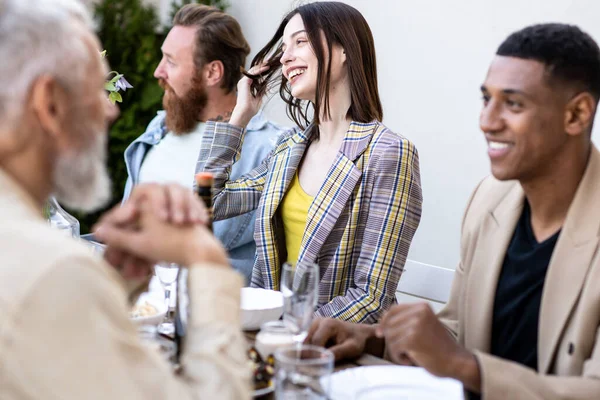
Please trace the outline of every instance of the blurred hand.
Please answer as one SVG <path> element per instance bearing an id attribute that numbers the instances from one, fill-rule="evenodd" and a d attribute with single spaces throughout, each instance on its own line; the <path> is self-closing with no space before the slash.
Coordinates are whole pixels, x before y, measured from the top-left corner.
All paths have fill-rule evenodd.
<path id="1" fill-rule="evenodd" d="M 121 249 L 116 248 L 107 244 L 102 237 L 95 234 L 96 238 L 107 245 L 104 251 L 104 259 L 127 281 L 137 281 L 153 274 L 153 263 L 149 260 L 132 255 Z M 118 205 L 108 212 L 104 214 L 98 222 L 93 226 L 92 230 L 96 233 L 101 225 L 111 224 L 122 229 L 134 230 L 140 215 L 140 208 L 142 204 L 142 199 L 138 196 L 136 204 L 128 200 L 122 208 Z"/>
<path id="2" fill-rule="evenodd" d="M 143 208 L 146 213 L 151 213 L 160 221 L 178 226 L 188 226 L 196 224 L 206 224 L 209 217 L 204 205 L 189 188 L 173 184 L 169 185 L 143 184 L 135 187 L 127 201 L 121 207 L 117 206 L 103 216 L 93 230 L 110 228 L 123 232 L 132 232 L 139 228 L 139 224 Z M 147 253 L 133 255 L 124 248 L 106 242 L 104 237 L 95 233 L 97 237 L 107 245 L 104 255 L 106 261 L 114 267 L 124 279 L 137 281 L 151 275 L 156 261 L 148 257 Z"/>
<path id="3" fill-rule="evenodd" d="M 358 357 L 367 351 L 373 350 L 373 346 L 367 344 L 375 339 L 375 326 L 371 325 L 356 324 L 333 319 L 321 318 L 314 321 L 309 330 L 305 343 L 329 348 L 333 353 L 336 361 L 344 359 L 352 359 Z"/>
<path id="4" fill-rule="evenodd" d="M 142 207 L 153 213 L 162 221 L 178 225 L 203 224 L 208 223 L 208 213 L 202 202 L 198 200 L 192 191 L 185 187 L 173 184 L 169 185 L 143 184 L 135 187 L 129 198 L 122 207 L 117 206 L 103 216 L 99 223 L 94 227 L 94 231 L 101 226 L 111 225 L 112 227 L 131 231 L 135 230 L 140 218 Z M 152 275 L 154 262 L 148 259 L 145 255 L 137 256 L 129 253 L 123 249 L 108 244 L 104 254 L 106 261 L 114 267 L 126 281 L 138 281 Z M 104 241 L 99 235 L 99 240 Z"/>
<path id="5" fill-rule="evenodd" d="M 136 219 L 141 206 L 149 207 L 160 219 L 177 225 L 196 224 L 207 224 L 209 220 L 209 215 L 202 201 L 198 201 L 196 194 L 188 188 L 177 184 L 169 184 L 165 185 L 153 184 L 143 184 L 135 186 L 129 198 L 122 207 L 118 215 L 113 215 L 114 223 L 121 224 L 133 223 Z"/>
<path id="6" fill-rule="evenodd" d="M 139 281 L 145 279 L 153 274 L 153 263 L 145 259 L 131 255 L 126 252 L 107 245 L 107 247 L 104 252 L 104 259 L 117 270 L 118 273 L 127 281 Z"/>
<path id="7" fill-rule="evenodd" d="M 117 207 L 105 215 L 96 226 L 95 235 L 110 248 L 143 260 L 151 265 L 161 262 L 170 262 L 179 264 L 183 266 L 190 266 L 195 263 L 208 262 L 228 266 L 227 254 L 216 238 L 202 224 L 176 225 L 166 221 L 155 213 L 155 208 L 150 204 L 138 207 L 139 216 L 135 225 L 114 223 L 121 220 L 122 209 Z M 194 201 L 200 202 L 199 198 Z"/>
<path id="8" fill-rule="evenodd" d="M 393 306 L 384 316 L 376 330 L 378 337 L 385 337 L 386 353 L 393 363 L 406 364 L 407 358 L 416 365 L 424 368 L 434 375 L 460 379 L 461 371 L 465 369 L 466 365 L 472 361 L 476 365 L 475 357 L 467 350 L 458 344 L 439 320 L 427 303 L 419 304 L 402 304 Z"/>
<path id="9" fill-rule="evenodd" d="M 231 117 L 229 123 L 238 127 L 245 128 L 249 122 L 258 112 L 262 103 L 262 97 L 257 97 L 253 96 L 250 89 L 252 82 L 250 78 L 243 76 L 238 83 L 237 88 L 237 101 Z M 268 65 L 264 65 L 252 67 L 248 72 L 255 75 L 262 73 L 269 69 Z"/>

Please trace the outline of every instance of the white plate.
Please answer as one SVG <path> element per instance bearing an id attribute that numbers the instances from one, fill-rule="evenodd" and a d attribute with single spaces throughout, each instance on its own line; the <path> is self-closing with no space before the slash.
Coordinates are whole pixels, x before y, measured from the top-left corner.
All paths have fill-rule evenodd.
<path id="1" fill-rule="evenodd" d="M 267 394 L 274 392 L 275 388 L 275 386 L 272 379 L 271 384 L 271 385 L 265 388 L 259 390 L 255 390 L 253 393 L 253 396 L 254 398 L 266 395 Z"/>
<path id="2" fill-rule="evenodd" d="M 140 296 L 136 304 L 142 304 L 146 302 L 153 307 L 156 311 L 154 314 L 146 316 L 133 318 L 134 317 L 130 317 L 130 319 L 134 324 L 139 325 L 151 325 L 158 326 L 164 319 L 167 311 L 167 307 L 164 300 L 160 299 L 155 296 L 148 294 L 144 294 Z"/>
<path id="3" fill-rule="evenodd" d="M 343 400 L 354 399 L 358 392 L 366 388 L 372 388 L 380 386 L 391 386 L 402 387 L 404 394 L 409 398 L 427 399 L 436 400 L 440 399 L 449 400 L 464 400 L 463 387 L 459 381 L 448 378 L 439 378 L 432 375 L 422 368 L 402 366 L 369 366 L 348 369 L 332 374 L 330 378 L 331 388 L 330 397 L 334 400 Z"/>

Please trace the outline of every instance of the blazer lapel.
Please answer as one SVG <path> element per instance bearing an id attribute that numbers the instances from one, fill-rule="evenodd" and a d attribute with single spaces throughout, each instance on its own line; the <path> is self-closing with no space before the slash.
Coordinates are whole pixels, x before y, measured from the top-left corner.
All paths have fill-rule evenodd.
<path id="1" fill-rule="evenodd" d="M 328 174 L 328 176 L 311 205 L 308 212 L 306 229 L 302 240 L 301 249 L 298 260 L 310 262 L 315 262 L 322 247 L 336 223 L 340 214 L 354 190 L 362 175 L 361 171 L 347 158 L 342 154 L 339 153 Z"/>
<path id="2" fill-rule="evenodd" d="M 299 132 L 292 136 L 288 139 L 287 146 L 274 157 L 270 175 L 269 178 L 267 199 L 264 203 L 266 210 L 266 214 L 270 220 L 272 219 L 284 196 L 297 170 L 306 149 L 308 137 L 305 133 Z M 311 126 L 305 131 L 310 135 Z"/>
<path id="3" fill-rule="evenodd" d="M 513 236 L 516 225 L 522 212 L 524 201 L 524 194 L 520 186 L 516 184 L 494 209 L 490 210 L 483 219 L 476 245 L 465 294 L 466 298 L 465 332 L 465 347 L 486 352 L 490 350 L 491 331 L 494 302 L 498 279 L 500 274 L 507 249 Z"/>
<path id="4" fill-rule="evenodd" d="M 362 164 L 359 168 L 354 162 L 367 148 L 379 123 L 373 122 L 364 124 L 352 122 L 345 137 L 338 154 L 331 167 L 323 184 L 311 205 L 308 212 L 306 228 L 301 245 L 299 256 L 299 260 L 315 263 L 322 248 L 360 180 L 362 175 Z"/>
<path id="5" fill-rule="evenodd" d="M 263 287 L 274 290 L 279 290 L 280 276 L 280 266 L 281 262 L 279 250 L 281 246 L 285 246 L 280 231 L 275 214 L 292 180 L 305 151 L 308 137 L 304 132 L 297 132 L 288 138 L 278 149 L 272 157 L 270 169 L 261 200 L 261 205 L 256 216 L 256 223 L 261 233 L 260 237 L 256 240 L 256 257 L 262 261 L 258 263 L 262 275 Z M 310 133 L 311 126 L 305 132 Z"/>
<path id="6" fill-rule="evenodd" d="M 600 180 L 600 156 L 595 146 L 592 150 L 586 171 L 580 183 L 568 213 L 549 265 L 544 287 L 540 312 L 538 350 L 538 369 L 540 373 L 549 373 L 557 346 L 584 284 L 589 268 L 598 248 L 598 233 L 600 217 L 600 208 L 597 204 L 600 200 L 600 190 L 598 184 Z"/>

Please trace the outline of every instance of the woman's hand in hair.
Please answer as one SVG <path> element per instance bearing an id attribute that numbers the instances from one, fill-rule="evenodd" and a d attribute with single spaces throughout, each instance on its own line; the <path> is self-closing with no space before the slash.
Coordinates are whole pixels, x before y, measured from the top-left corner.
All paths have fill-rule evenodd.
<path id="1" fill-rule="evenodd" d="M 237 102 L 230 119 L 229 123 L 238 127 L 245 128 L 249 122 L 258 112 L 262 103 L 262 96 L 254 96 L 251 91 L 252 79 L 244 75 L 237 85 Z M 266 64 L 262 64 L 264 65 L 252 67 L 248 72 L 249 75 L 258 75 L 266 71 L 270 67 Z"/>

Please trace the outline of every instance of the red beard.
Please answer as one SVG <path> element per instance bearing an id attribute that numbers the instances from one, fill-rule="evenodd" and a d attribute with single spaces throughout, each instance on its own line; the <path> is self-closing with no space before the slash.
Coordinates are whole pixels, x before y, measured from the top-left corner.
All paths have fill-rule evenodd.
<path id="1" fill-rule="evenodd" d="M 163 98 L 163 106 L 166 111 L 166 118 L 165 122 L 168 129 L 175 134 L 185 134 L 194 130 L 200 120 L 199 117 L 207 103 L 208 99 L 206 91 L 199 78 L 194 78 L 191 89 L 182 97 L 177 96 L 171 87 L 160 77 L 159 84 L 165 91 Z"/>

